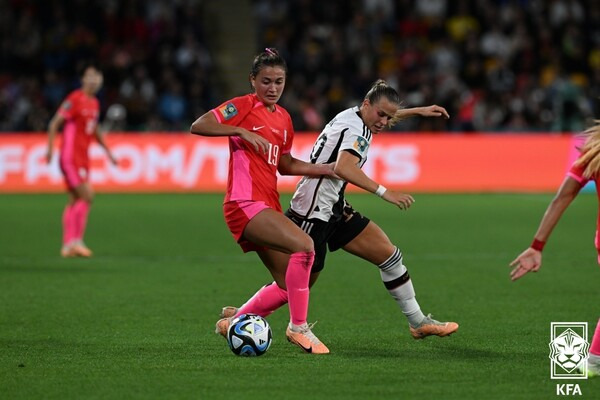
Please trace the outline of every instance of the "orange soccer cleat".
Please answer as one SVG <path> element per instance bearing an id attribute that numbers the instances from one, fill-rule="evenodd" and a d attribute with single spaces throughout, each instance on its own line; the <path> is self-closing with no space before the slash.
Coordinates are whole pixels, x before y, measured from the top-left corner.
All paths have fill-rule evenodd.
<path id="1" fill-rule="evenodd" d="M 62 246 L 60 253 L 63 258 L 68 258 L 75 257 L 76 255 L 74 251 L 73 247 L 71 244 L 67 244 Z"/>
<path id="2" fill-rule="evenodd" d="M 450 335 L 458 330 L 459 326 L 456 322 L 440 322 L 435 320 L 431 318 L 431 314 L 428 314 L 419 326 L 413 328 L 411 325 L 410 332 L 414 339 L 422 339 L 428 336 L 432 336 L 433 335 L 442 337 Z"/>
<path id="3" fill-rule="evenodd" d="M 227 338 L 227 333 L 232 320 L 232 317 L 228 317 L 220 319 L 216 322 L 215 327 L 215 333 L 222 335 L 223 337 Z"/>
<path id="4" fill-rule="evenodd" d="M 328 348 L 312 333 L 311 328 L 315 325 L 306 323 L 300 326 L 300 330 L 296 331 L 292 330 L 292 326 L 290 322 L 286 331 L 286 334 L 288 341 L 298 346 L 308 353 L 317 354 L 329 354 L 330 352 Z"/>
<path id="5" fill-rule="evenodd" d="M 91 250 L 81 241 L 76 241 L 72 246 L 72 250 L 75 256 L 90 258 L 93 254 Z"/>
<path id="6" fill-rule="evenodd" d="M 227 318 L 235 316 L 238 310 L 238 308 L 233 306 L 227 306 L 223 307 L 221 312 L 220 315 L 221 318 Z"/>

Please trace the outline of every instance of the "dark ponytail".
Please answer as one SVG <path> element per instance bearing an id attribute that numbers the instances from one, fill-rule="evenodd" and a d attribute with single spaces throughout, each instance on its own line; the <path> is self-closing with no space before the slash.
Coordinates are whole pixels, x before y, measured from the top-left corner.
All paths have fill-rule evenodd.
<path id="1" fill-rule="evenodd" d="M 253 78 L 257 78 L 256 77 L 261 70 L 266 67 L 274 67 L 278 66 L 282 68 L 287 76 L 287 66 L 285 60 L 280 55 L 278 51 L 274 48 L 265 48 L 265 50 L 257 55 L 254 59 L 251 70 L 250 75 Z"/>

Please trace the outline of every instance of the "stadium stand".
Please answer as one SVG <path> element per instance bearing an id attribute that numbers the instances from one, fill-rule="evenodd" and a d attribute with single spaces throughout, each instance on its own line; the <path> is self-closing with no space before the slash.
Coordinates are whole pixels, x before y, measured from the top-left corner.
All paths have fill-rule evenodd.
<path id="1" fill-rule="evenodd" d="M 248 10 L 244 18 L 253 22 L 256 32 L 240 44 L 254 52 L 267 46 L 277 47 L 287 59 L 290 73 L 283 105 L 291 112 L 297 130 L 318 130 L 337 112 L 360 101 L 360 95 L 379 76 L 398 88 L 407 106 L 436 103 L 445 106 L 453 117 L 449 121 L 413 118 L 395 128 L 409 131 L 580 131 L 593 116 L 600 116 L 600 10 L 592 0 L 457 0 L 326 0 L 236 0 L 223 7 L 224 18 L 232 8 Z M 186 131 L 193 119 L 231 95 L 240 94 L 240 89 L 226 86 L 227 57 L 222 57 L 218 43 L 226 40 L 231 31 L 210 29 L 215 10 L 208 1 L 188 0 L 110 1 L 92 0 L 38 1 L 30 0 L 9 0 L 0 2 L 0 131 L 42 131 L 64 95 L 77 85 L 76 67 L 83 61 L 96 60 L 105 75 L 105 87 L 100 95 L 104 116 L 109 117 L 112 129 L 143 131 Z M 228 63 L 235 63 L 235 53 Z"/>

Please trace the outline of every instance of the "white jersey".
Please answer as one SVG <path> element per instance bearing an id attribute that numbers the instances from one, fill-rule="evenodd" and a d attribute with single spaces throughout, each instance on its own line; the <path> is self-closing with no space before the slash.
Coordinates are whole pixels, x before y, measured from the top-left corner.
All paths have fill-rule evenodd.
<path id="1" fill-rule="evenodd" d="M 323 164 L 335 162 L 340 151 L 350 151 L 360 159 L 357 165 L 361 168 L 366 161 L 369 147 L 372 137 L 372 133 L 366 126 L 360 116 L 358 107 L 354 107 L 341 112 L 326 125 L 314 144 L 310 157 L 310 162 L 314 164 Z M 327 177 L 304 177 L 300 180 L 292 199 L 290 208 L 296 214 L 304 218 L 315 218 L 327 222 L 333 217 L 341 217 L 344 203 L 344 191 L 347 184 L 344 180 Z"/>

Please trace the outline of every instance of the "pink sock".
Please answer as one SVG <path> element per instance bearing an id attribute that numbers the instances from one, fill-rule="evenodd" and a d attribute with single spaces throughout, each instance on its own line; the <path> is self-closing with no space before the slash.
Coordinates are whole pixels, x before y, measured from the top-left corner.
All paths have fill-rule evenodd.
<path id="1" fill-rule="evenodd" d="M 312 252 L 299 252 L 291 254 L 285 278 L 287 290 L 291 322 L 295 325 L 301 325 L 306 323 L 308 310 L 309 294 L 309 282 L 311 269 L 314 259 L 315 254 L 313 250 Z"/>
<path id="2" fill-rule="evenodd" d="M 69 243 L 74 239 L 75 231 L 75 215 L 73 211 L 73 205 L 67 204 L 64 210 L 62 218 L 63 232 L 63 245 L 67 245 Z"/>
<path id="3" fill-rule="evenodd" d="M 238 316 L 245 313 L 251 313 L 266 317 L 283 305 L 287 303 L 287 292 L 279 287 L 275 282 L 273 282 L 264 286 L 258 291 L 244 304 L 239 309 L 235 316 Z"/>
<path id="4" fill-rule="evenodd" d="M 73 204 L 73 209 L 75 224 L 74 238 L 79 240 L 83 239 L 87 222 L 87 219 L 90 208 L 90 204 L 83 200 L 79 199 Z"/>
<path id="5" fill-rule="evenodd" d="M 590 354 L 594 354 L 595 355 L 600 356 L 600 320 L 599 320 L 595 330 L 595 332 L 593 336 L 591 345 L 590 350 Z"/>

